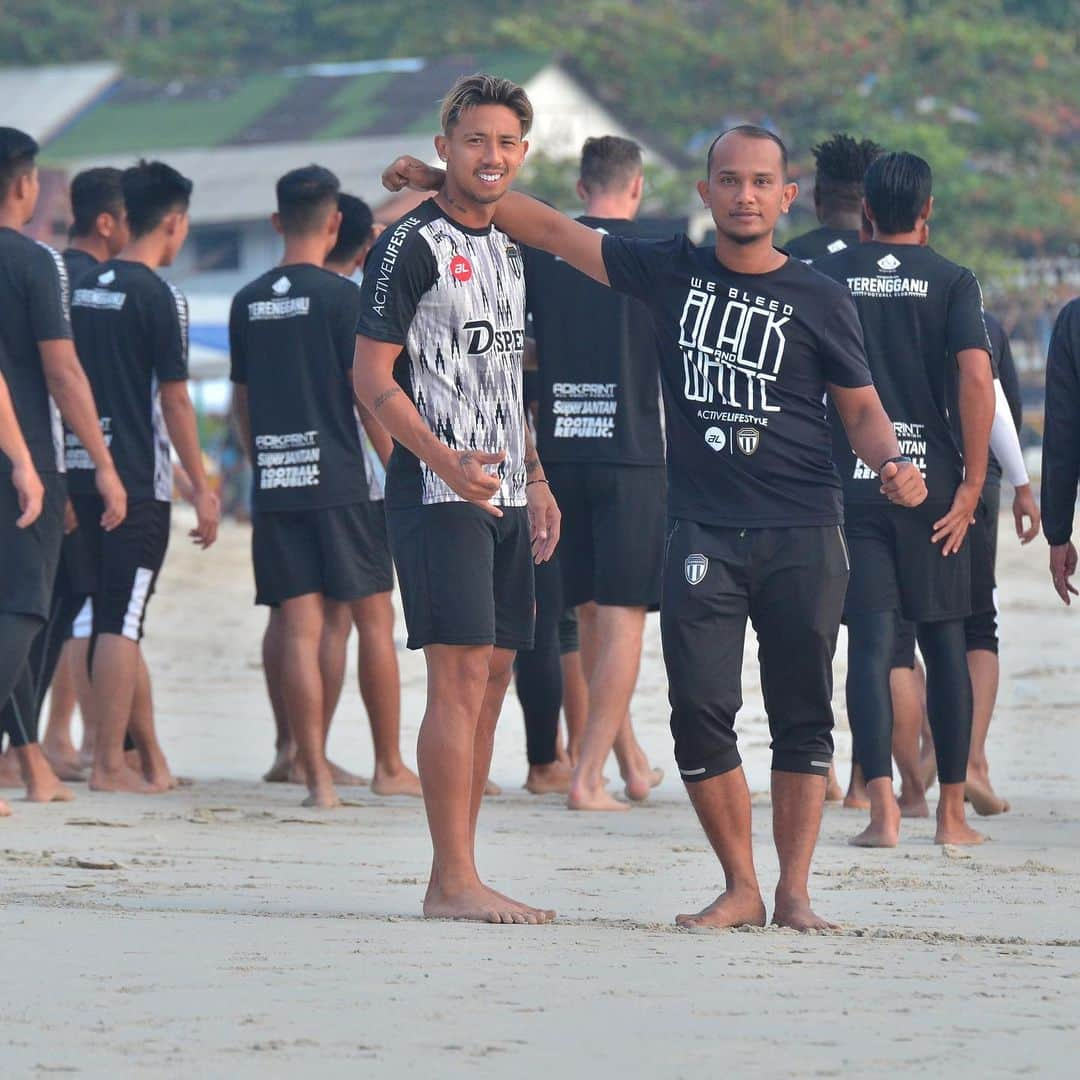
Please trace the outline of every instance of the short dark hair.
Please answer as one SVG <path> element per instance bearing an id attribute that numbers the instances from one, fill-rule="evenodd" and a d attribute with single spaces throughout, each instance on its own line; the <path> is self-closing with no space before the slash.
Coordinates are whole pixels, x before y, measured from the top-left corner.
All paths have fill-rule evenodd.
<path id="1" fill-rule="evenodd" d="M 0 127 L 0 199 L 6 198 L 15 179 L 33 170 L 39 149 L 37 142 L 28 134 L 18 129 L 7 127 Z"/>
<path id="2" fill-rule="evenodd" d="M 164 162 L 141 159 L 137 164 L 124 170 L 121 179 L 122 191 L 132 237 L 139 238 L 153 231 L 169 213 L 179 210 L 187 210 L 194 183 Z"/>
<path id="3" fill-rule="evenodd" d="M 884 151 L 880 145 L 870 139 L 856 140 L 846 133 L 835 133 L 832 137 L 811 149 L 816 162 L 815 183 L 815 198 L 823 208 L 844 211 L 857 211 L 861 204 L 865 174 L 870 166 Z"/>
<path id="4" fill-rule="evenodd" d="M 580 166 L 580 179 L 583 186 L 588 192 L 624 189 L 643 171 L 643 160 L 641 146 L 631 139 L 610 135 L 598 137 L 589 137 L 583 145 Z"/>
<path id="5" fill-rule="evenodd" d="M 780 149 L 782 165 L 782 176 L 786 179 L 788 172 L 788 152 L 785 144 L 780 136 L 766 128 L 753 124 L 739 124 L 723 131 L 715 137 L 709 146 L 706 159 L 706 175 L 711 174 L 711 161 L 714 149 L 718 142 L 725 136 L 733 133 L 741 135 L 747 138 L 770 140 Z"/>
<path id="6" fill-rule="evenodd" d="M 369 205 L 361 199 L 348 193 L 338 193 L 338 207 L 342 215 L 336 244 L 327 257 L 327 261 L 338 263 L 354 258 L 371 236 L 374 219 Z"/>
<path id="7" fill-rule="evenodd" d="M 81 172 L 73 178 L 70 188 L 70 200 L 74 220 L 69 232 L 70 237 L 84 237 L 92 234 L 98 215 L 108 212 L 118 219 L 121 215 L 125 205 L 121 170 L 109 167 L 96 167 Z"/>
<path id="8" fill-rule="evenodd" d="M 450 89 L 442 102 L 440 116 L 443 133 L 448 135 L 466 109 L 481 105 L 502 105 L 514 112 L 520 120 L 522 137 L 528 135 L 533 119 L 533 107 L 523 88 L 507 79 L 485 74 L 478 73 L 460 77 Z"/>
<path id="9" fill-rule="evenodd" d="M 305 234 L 320 225 L 323 215 L 330 206 L 336 206 L 340 189 L 340 183 L 337 176 L 326 168 L 313 164 L 286 172 L 277 182 L 276 189 L 278 213 L 282 229 L 286 234 Z"/>
<path id="10" fill-rule="evenodd" d="M 901 151 L 882 154 L 869 168 L 865 177 L 865 197 L 878 230 L 886 235 L 910 232 L 914 229 L 918 216 L 932 195 L 932 172 L 929 164 L 922 157 Z"/>

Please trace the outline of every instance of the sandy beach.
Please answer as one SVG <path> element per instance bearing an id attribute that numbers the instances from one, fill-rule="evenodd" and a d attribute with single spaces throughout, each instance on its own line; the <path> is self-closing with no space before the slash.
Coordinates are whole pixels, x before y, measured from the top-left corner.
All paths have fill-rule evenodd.
<path id="1" fill-rule="evenodd" d="M 978 821 L 991 840 L 977 849 L 936 848 L 931 821 L 905 822 L 901 845 L 893 851 L 861 851 L 846 845 L 865 815 L 829 806 L 810 884 L 818 910 L 845 927 L 837 934 L 806 936 L 775 930 L 698 935 L 674 929 L 674 914 L 701 908 L 720 888 L 718 870 L 673 769 L 656 619 L 652 616 L 634 716 L 644 746 L 669 774 L 648 805 L 620 815 L 571 815 L 557 798 L 524 793 L 525 754 L 521 712 L 511 694 L 501 722 L 492 776 L 506 793 L 485 803 L 480 826 L 481 871 L 506 892 L 559 910 L 551 927 L 495 927 L 423 921 L 419 916 L 430 851 L 421 802 L 345 788 L 348 806 L 327 814 L 301 808 L 302 789 L 257 780 L 271 761 L 273 729 L 258 659 L 265 612 L 253 606 L 248 530 L 231 522 L 208 554 L 188 546 L 185 511 L 177 511 L 169 560 L 149 616 L 147 646 L 163 743 L 175 770 L 196 783 L 173 794 L 141 798 L 78 792 L 74 804 L 32 807 L 7 793 L 16 816 L 0 822 L 0 950 L 7 988 L 0 1003 L 0 1076 L 15 1078 L 59 1073 L 98 1077 L 432 1076 L 511 1077 L 896 1076 L 1074 1075 L 1080 1044 L 1080 610 L 1065 610 L 1051 590 L 1042 539 L 1021 550 L 1003 516 L 1000 550 L 1003 685 L 990 743 L 995 782 L 1014 807 L 1008 815 Z M 741 744 L 755 801 L 755 847 L 764 888 L 776 884 L 768 801 L 768 740 L 752 644 L 746 662 Z M 332 757 L 370 776 L 370 740 L 355 684 L 355 657 L 331 742 Z M 425 691 L 422 656 L 403 652 L 405 751 L 411 764 Z M 838 760 L 844 778 L 851 749 L 837 664 Z"/>

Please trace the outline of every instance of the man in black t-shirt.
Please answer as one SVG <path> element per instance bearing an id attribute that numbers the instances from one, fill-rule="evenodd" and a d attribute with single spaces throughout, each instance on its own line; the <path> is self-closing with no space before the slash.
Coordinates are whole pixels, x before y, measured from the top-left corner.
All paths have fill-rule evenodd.
<path id="1" fill-rule="evenodd" d="M 73 620 L 94 591 L 96 571 L 83 531 L 75 527 L 71 511 L 62 549 L 48 624 L 33 646 L 31 662 L 34 672 L 39 714 L 56 672 L 63 680 L 81 687 L 86 699 L 86 672 L 90 618 L 84 619 L 85 633 L 73 640 Z M 128 242 L 129 234 L 119 168 L 91 168 L 73 177 L 70 192 L 73 223 L 69 231 L 70 244 L 62 254 L 70 282 L 76 282 L 93 267 L 118 255 Z M 73 706 L 62 713 L 57 711 L 58 693 L 54 695 L 48 726 L 42 739 L 42 749 L 62 780 L 83 780 L 83 762 L 70 737 Z M 92 747 L 92 738 L 84 722 L 84 747 Z"/>
<path id="2" fill-rule="evenodd" d="M 1046 372 L 1045 422 L 1043 448 L 1042 489 L 1043 530 L 1050 547 L 1050 572 L 1054 589 L 1067 606 L 1077 591 L 1071 580 L 1077 569 L 1077 550 L 1071 538 L 1080 472 L 1080 299 L 1074 299 L 1063 308 L 1055 323 L 1049 347 Z"/>
<path id="3" fill-rule="evenodd" d="M 193 408 L 188 393 L 188 311 L 185 296 L 155 272 L 172 263 L 187 237 L 191 182 L 163 162 L 141 162 L 123 172 L 122 185 L 131 239 L 121 256 L 95 266 L 74 284 L 72 318 L 79 354 L 95 393 L 101 425 L 131 500 L 127 521 L 113 533 L 105 534 L 97 527 L 98 505 L 93 492 L 94 469 L 77 431 L 67 440 L 66 457 L 72 501 L 97 567 L 93 604 L 89 706 L 97 734 L 90 786 L 96 790 L 148 793 L 165 790 L 175 784 L 157 739 L 141 642 L 147 606 L 156 584 L 168 544 L 173 481 L 170 438 L 193 488 L 191 498 L 198 520 L 190 535 L 203 549 L 215 542 L 218 522 L 218 500 L 207 484 Z M 142 764 L 142 776 L 125 761 L 124 744 L 129 725 Z"/>
<path id="4" fill-rule="evenodd" d="M 0 128 L 0 365 L 35 466 L 46 488 L 44 509 L 33 529 L 17 529 L 13 487 L 0 483 L 0 494 L 6 501 L 0 508 L 0 679 L 0 737 L 7 735 L 16 752 L 31 801 L 47 801 L 72 797 L 60 783 L 37 744 L 35 689 L 29 661 L 30 647 L 47 620 L 63 531 L 65 495 L 59 414 L 83 438 L 88 454 L 99 469 L 95 482 L 102 499 L 100 526 L 114 530 L 126 514 L 126 494 L 97 423 L 92 394 L 71 342 L 68 280 L 60 254 L 18 232 L 32 218 L 39 192 L 35 140 L 17 129 Z M 0 474 L 12 472 L 12 464 L 6 455 L 0 455 Z"/>
<path id="5" fill-rule="evenodd" d="M 558 558 L 565 606 L 577 609 L 589 690 L 589 712 L 568 795 L 570 809 L 612 810 L 628 808 L 604 789 L 603 768 L 614 746 L 629 798 L 640 802 L 663 775 L 652 769 L 633 735 L 629 710 L 638 675 L 646 611 L 659 609 L 666 490 L 660 405 L 658 341 L 647 306 L 593 282 L 564 261 L 545 252 L 526 250 L 527 301 L 536 341 L 539 382 L 537 446 L 563 516 Z M 640 206 L 644 181 L 641 147 L 630 140 L 608 135 L 585 141 L 577 190 L 587 205 L 580 222 L 604 235 L 631 236 L 642 234 L 633 222 Z"/>
<path id="6" fill-rule="evenodd" d="M 820 227 L 786 242 L 785 249 L 794 257 L 810 263 L 854 246 L 859 242 L 864 176 L 870 165 L 882 152 L 882 147 L 868 139 L 858 141 L 846 134 L 836 133 L 830 139 L 812 148 L 816 163 L 814 186 L 814 204 Z"/>
<path id="7" fill-rule="evenodd" d="M 753 861 L 749 795 L 736 744 L 734 718 L 741 704 L 741 665 L 747 618 L 757 630 L 764 698 L 772 734 L 774 831 L 781 865 L 773 922 L 804 931 L 828 926 L 809 906 L 808 877 L 832 755 L 832 661 L 848 573 L 841 497 L 824 402 L 827 392 L 844 417 L 853 443 L 881 471 L 884 494 L 908 506 L 921 502 L 926 489 L 916 468 L 900 458 L 895 434 L 870 381 L 855 308 L 844 289 L 773 247 L 774 226 L 798 192 L 787 179 L 787 154 L 781 139 L 763 128 L 743 125 L 719 135 L 706 156 L 708 177 L 697 188 L 718 229 L 715 249 L 696 248 L 686 236 L 660 243 L 600 234 L 523 195 L 510 193 L 497 206 L 496 223 L 521 242 L 560 256 L 601 283 L 644 300 L 652 310 L 660 338 L 667 441 L 669 532 L 664 573 L 661 622 L 676 758 L 699 818 L 724 868 L 727 890 L 701 913 L 677 917 L 684 927 L 763 925 L 766 917 Z M 383 175 L 387 186 L 438 187 L 443 177 L 414 159 L 399 159 Z"/>
<path id="8" fill-rule="evenodd" d="M 434 850 L 432 874 L 424 905 L 425 915 L 507 923 L 547 923 L 555 913 L 507 899 L 480 880 L 475 863 L 475 838 L 479 809 L 490 766 L 494 733 L 516 651 L 533 646 L 533 563 L 549 560 L 559 537 L 559 513 L 527 431 L 522 398 L 525 292 L 520 249 L 490 221 L 524 159 L 533 110 L 523 89 L 507 80 L 480 74 L 459 78 L 444 100 L 436 150 L 447 163 L 447 188 L 385 231 L 373 249 L 364 276 L 354 371 L 356 393 L 396 440 L 387 475 L 386 500 L 389 530 L 411 648 L 424 648 L 429 696 L 418 743 L 418 763 Z"/>
<path id="9" fill-rule="evenodd" d="M 978 843 L 982 839 L 964 820 L 964 790 L 971 730 L 972 702 L 963 624 L 972 611 L 970 545 L 964 543 L 984 485 L 994 403 L 993 372 L 979 286 L 971 272 L 944 259 L 923 242 L 932 206 L 930 167 L 911 153 L 890 153 L 877 159 L 865 177 L 865 205 L 874 239 L 817 263 L 822 271 L 848 287 L 858 307 L 873 377 L 905 455 L 915 462 L 925 478 L 929 497 L 918 509 L 896 509 L 880 495 L 877 471 L 850 447 L 840 416 L 834 415 L 834 445 L 843 483 L 853 570 L 844 609 L 849 629 L 848 711 L 871 805 L 871 824 L 851 842 L 863 846 L 894 846 L 898 840 L 901 813 L 891 786 L 892 711 L 889 684 L 898 613 L 916 625 L 928 671 L 928 704 L 941 788 L 936 839 L 940 843 Z"/>
<path id="10" fill-rule="evenodd" d="M 321 644 L 340 654 L 340 633 L 328 633 L 328 625 L 354 619 L 384 618 L 392 583 L 392 564 L 369 498 L 364 458 L 350 386 L 353 344 L 360 304 L 357 286 L 322 265 L 335 244 L 342 215 L 338 208 L 339 182 L 332 172 L 314 165 L 286 173 L 277 183 L 278 209 L 272 220 L 286 242 L 281 262 L 237 292 L 232 304 L 229 327 L 235 413 L 253 464 L 252 543 L 257 603 L 279 608 L 280 700 L 297 750 L 297 774 L 310 790 L 305 805 L 327 808 L 341 805 L 325 751 L 329 724 L 340 688 L 340 677 L 329 678 L 321 662 Z"/>

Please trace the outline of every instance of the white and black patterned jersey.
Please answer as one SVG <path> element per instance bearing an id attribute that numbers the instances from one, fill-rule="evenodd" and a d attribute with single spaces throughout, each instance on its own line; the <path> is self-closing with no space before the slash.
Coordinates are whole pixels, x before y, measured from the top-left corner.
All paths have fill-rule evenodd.
<path id="1" fill-rule="evenodd" d="M 71 338 L 68 276 L 63 260 L 54 249 L 31 239 L 12 229 L 0 227 L 0 369 L 7 383 L 17 417 L 36 469 L 40 472 L 54 473 L 63 469 L 62 438 L 59 414 L 49 395 L 38 346 L 40 342 Z M 10 459 L 0 451 L 0 473 L 11 471 Z"/>
<path id="2" fill-rule="evenodd" d="M 522 259 L 518 246 L 496 228 L 470 229 L 450 219 L 432 199 L 386 230 L 368 258 L 361 290 L 362 303 L 357 334 L 403 347 L 394 369 L 395 378 L 438 439 L 455 450 L 506 451 L 507 457 L 497 470 L 502 485 L 491 501 L 502 506 L 525 506 L 524 415 L 522 396 L 522 358 L 524 343 L 525 293 Z M 389 508 L 462 501 L 429 467 L 400 445 L 396 445 L 387 472 L 386 498 Z"/>
<path id="3" fill-rule="evenodd" d="M 171 500 L 173 483 L 170 445 L 160 404 L 159 388 L 162 382 L 186 380 L 188 372 L 188 305 L 183 294 L 142 263 L 114 258 L 93 268 L 76 282 L 72 294 L 72 321 L 78 353 L 91 385 L 105 439 L 130 499 Z M 71 492 L 94 493 L 94 464 L 74 432 L 66 434 L 66 461 Z"/>

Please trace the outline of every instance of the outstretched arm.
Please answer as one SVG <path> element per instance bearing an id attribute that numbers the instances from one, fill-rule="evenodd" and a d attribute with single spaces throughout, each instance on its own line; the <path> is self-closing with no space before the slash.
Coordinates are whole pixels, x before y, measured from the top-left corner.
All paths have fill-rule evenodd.
<path id="1" fill-rule="evenodd" d="M 510 191 L 496 205 L 494 221 L 498 228 L 520 243 L 558 256 L 579 270 L 605 285 L 610 284 L 602 256 L 602 235 L 537 200 L 518 192 Z M 383 172 L 383 185 L 393 192 L 407 187 L 423 191 L 440 190 L 445 180 L 445 171 L 427 165 L 418 159 L 404 155 L 396 160 Z"/>

